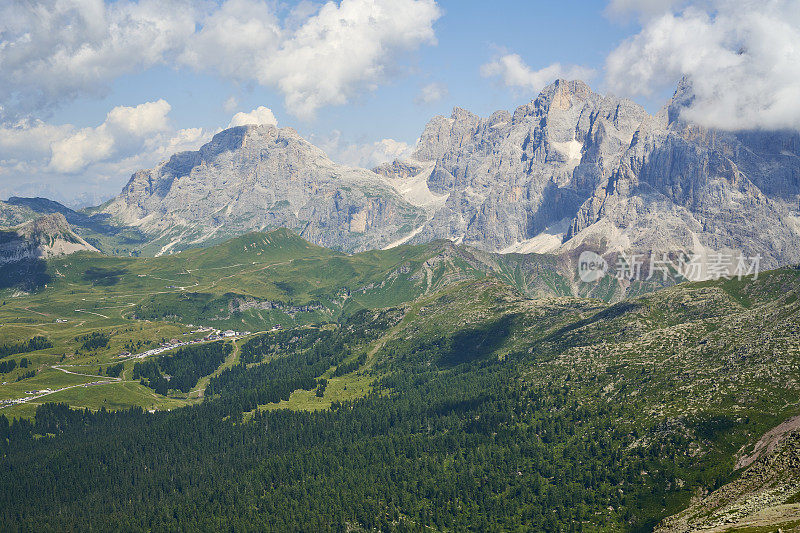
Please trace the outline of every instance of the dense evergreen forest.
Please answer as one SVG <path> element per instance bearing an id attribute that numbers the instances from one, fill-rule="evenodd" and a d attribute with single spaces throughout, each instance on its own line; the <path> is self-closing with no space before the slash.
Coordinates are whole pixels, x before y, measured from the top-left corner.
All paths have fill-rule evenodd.
<path id="1" fill-rule="evenodd" d="M 141 379 L 142 384 L 151 388 L 158 393 L 166 395 L 169 389 L 178 390 L 185 393 L 190 391 L 197 383 L 200 378 L 209 374 L 219 367 L 232 350 L 231 344 L 221 341 L 213 343 L 181 347 L 173 354 L 160 355 L 157 359 L 134 363 L 133 371 L 133 379 Z"/>
<path id="2" fill-rule="evenodd" d="M 117 412 L 72 410 L 62 405 L 41 405 L 33 421 L 0 419 L 0 522 L 5 530 L 119 530 L 344 531 L 353 530 L 420 531 L 424 529 L 491 531 L 523 528 L 545 532 L 615 530 L 646 531 L 685 500 L 696 485 L 719 486 L 720 469 L 687 455 L 687 442 L 672 434 L 633 447 L 641 431 L 627 421 L 637 418 L 633 408 L 617 402 L 580 401 L 581 377 L 564 384 L 534 385 L 521 378 L 539 356 L 528 353 L 499 358 L 490 356 L 495 346 L 516 327 L 514 316 L 447 337 L 399 339 L 383 347 L 375 370 L 378 380 L 369 396 L 315 412 L 253 410 L 254 406 L 286 398 L 293 389 L 324 389 L 326 370 L 365 372 L 364 346 L 397 323 L 401 315 L 393 311 L 360 312 L 335 327 L 263 334 L 241 347 L 243 362 L 212 378 L 202 404 L 169 412 L 147 413 L 140 409 Z M 137 366 L 139 376 L 152 381 L 167 372 L 173 380 L 211 373 L 231 347 L 220 342 L 158 358 L 153 367 Z M 210 361 L 204 367 L 194 356 Z"/>
<path id="3" fill-rule="evenodd" d="M 96 350 L 96 349 L 108 346 L 109 340 L 108 334 L 100 332 L 95 332 L 74 338 L 77 342 L 81 342 L 81 349 L 88 351 Z"/>

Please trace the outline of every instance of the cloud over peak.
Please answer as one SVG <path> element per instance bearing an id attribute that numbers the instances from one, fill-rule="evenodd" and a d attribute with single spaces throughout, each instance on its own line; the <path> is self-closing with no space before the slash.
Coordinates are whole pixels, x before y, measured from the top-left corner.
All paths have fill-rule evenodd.
<path id="1" fill-rule="evenodd" d="M 243 112 L 239 112 L 234 115 L 228 125 L 229 129 L 231 127 L 253 124 L 262 125 L 272 125 L 277 126 L 277 120 L 272 112 L 268 107 L 260 106 L 248 113 Z"/>
<path id="2" fill-rule="evenodd" d="M 528 66 L 518 54 L 505 54 L 481 66 L 480 72 L 483 77 L 498 77 L 505 86 L 517 88 L 537 93 L 549 83 L 557 79 L 579 79 L 584 80 L 592 78 L 594 74 L 593 69 L 574 65 L 568 65 L 564 66 L 559 63 L 554 63 L 541 69 L 535 70 Z"/>
<path id="3" fill-rule="evenodd" d="M 707 10 L 691 6 L 678 13 L 668 12 L 647 21 L 640 32 L 625 41 L 609 55 L 606 61 L 606 83 L 612 91 L 629 96 L 645 95 L 674 86 L 678 79 L 685 77 L 692 89 L 694 98 L 683 112 L 683 118 L 710 127 L 733 130 L 757 128 L 772 129 L 791 128 L 800 129 L 800 0 L 734 1 L 716 0 Z"/>

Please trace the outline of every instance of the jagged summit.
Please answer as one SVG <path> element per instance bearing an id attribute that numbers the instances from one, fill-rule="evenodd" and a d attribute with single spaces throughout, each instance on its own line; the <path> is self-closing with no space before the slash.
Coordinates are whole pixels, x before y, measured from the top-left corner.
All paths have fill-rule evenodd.
<path id="1" fill-rule="evenodd" d="M 425 127 L 410 158 L 384 164 L 371 171 L 338 165 L 290 128 L 243 126 L 222 131 L 198 151 L 177 154 L 157 167 L 135 173 L 121 195 L 102 208 L 102 213 L 151 235 L 153 253 L 163 253 L 223 240 L 227 237 L 284 226 L 315 243 L 348 252 L 444 239 L 490 251 L 571 253 L 586 246 L 612 252 L 625 251 L 732 250 L 765 256 L 765 267 L 800 262 L 800 152 L 797 132 L 726 132 L 697 127 L 680 119 L 680 108 L 691 96 L 691 88 L 684 81 L 663 111 L 654 116 L 630 100 L 597 93 L 582 81 L 557 80 L 545 88 L 536 98 L 512 111 L 499 110 L 486 119 L 457 106 L 449 116 L 434 116 Z"/>
<path id="2" fill-rule="evenodd" d="M 654 117 L 630 100 L 594 93 L 584 82 L 559 80 L 546 87 L 537 98 L 512 112 L 497 111 L 486 120 L 458 108 L 448 117 L 434 117 L 426 127 L 411 161 L 383 165 L 378 172 L 399 179 L 409 168 L 422 170 L 419 160 L 430 166 L 425 183 L 432 192 L 448 199 L 410 239 L 412 243 L 442 237 L 492 251 L 570 252 L 586 245 L 605 251 L 726 251 L 764 255 L 765 264 L 772 266 L 800 261 L 799 233 L 800 163 L 797 132 L 726 132 L 700 128 L 679 119 L 681 108 L 691 100 L 691 87 L 684 81 L 661 113 Z"/>

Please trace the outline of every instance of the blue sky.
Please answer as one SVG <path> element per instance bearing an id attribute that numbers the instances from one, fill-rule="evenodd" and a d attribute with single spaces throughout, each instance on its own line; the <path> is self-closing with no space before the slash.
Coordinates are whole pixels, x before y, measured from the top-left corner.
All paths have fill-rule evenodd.
<path id="1" fill-rule="evenodd" d="M 557 77 L 582 77 L 596 90 L 630 97 L 655 113 L 683 75 L 696 82 L 698 103 L 692 118 L 713 127 L 798 127 L 800 111 L 787 107 L 798 91 L 800 4 L 797 0 L 757 2 L 655 0 L 563 1 L 342 0 L 328 3 L 231 0 L 161 3 L 151 0 L 69 0 L 65 2 L 13 0 L 0 9 L 0 197 L 43 194 L 73 205 L 95 204 L 117 193 L 136 169 L 147 168 L 178 150 L 195 148 L 230 123 L 277 120 L 279 127 L 292 126 L 340 162 L 367 166 L 406 153 L 430 118 L 459 106 L 485 116 L 498 109 L 512 109 L 535 98 L 542 86 Z M 718 96 L 726 90 L 753 85 L 753 93 L 728 102 Z M 747 105 L 766 96 L 765 108 L 748 114 Z"/>
<path id="2" fill-rule="evenodd" d="M 159 66 L 120 77 L 112 83 L 110 93 L 103 98 L 83 98 L 54 112 L 51 122 L 90 126 L 100 123 L 108 110 L 117 105 L 131 106 L 163 98 L 173 106 L 170 115 L 179 127 L 201 127 L 210 129 L 226 126 L 232 114 L 224 108 L 225 101 L 232 96 L 237 99 L 236 111 L 248 111 L 262 105 L 272 109 L 282 126 L 291 126 L 304 134 L 326 135 L 337 129 L 346 139 L 363 142 L 379 140 L 387 137 L 412 143 L 433 114 L 448 114 L 455 105 L 486 116 L 499 109 L 512 109 L 537 96 L 532 90 L 505 87 L 495 79 L 481 77 L 480 66 L 506 50 L 520 54 L 532 68 L 544 67 L 554 62 L 573 63 L 601 69 L 606 55 L 630 33 L 636 24 L 612 20 L 604 14 L 606 7 L 602 2 L 572 0 L 562 2 L 505 0 L 491 1 L 437 1 L 443 15 L 433 24 L 438 44 L 425 46 L 406 55 L 398 73 L 374 91 L 365 91 L 347 105 L 322 108 L 312 119 L 296 118 L 285 107 L 279 91 L 253 83 L 241 83 L 213 74 L 197 74 L 190 69 Z M 447 86 L 448 94 L 439 101 L 428 104 L 414 103 L 422 87 L 436 82 Z M 585 80 L 598 90 L 602 89 L 601 79 Z"/>

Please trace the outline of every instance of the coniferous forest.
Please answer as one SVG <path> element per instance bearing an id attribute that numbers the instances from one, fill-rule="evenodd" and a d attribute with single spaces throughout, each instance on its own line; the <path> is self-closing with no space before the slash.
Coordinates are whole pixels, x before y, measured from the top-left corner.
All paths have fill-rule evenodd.
<path id="1" fill-rule="evenodd" d="M 635 447 L 642 430 L 634 424 L 636 408 L 619 402 L 588 401 L 583 390 L 597 379 L 576 376 L 563 383 L 533 383 L 523 378 L 547 354 L 513 353 L 499 359 L 491 354 L 519 325 L 520 318 L 513 315 L 450 336 L 398 338 L 384 345 L 372 369 L 357 369 L 380 376 L 368 396 L 319 411 L 258 410 L 257 406 L 286 399 L 293 390 L 324 388 L 326 370 L 357 368 L 366 361 L 361 349 L 397 324 L 400 314 L 390 311 L 360 312 L 332 327 L 256 336 L 242 347 L 247 360 L 267 360 L 259 364 L 241 362 L 211 378 L 203 404 L 167 412 L 149 413 L 137 408 L 118 412 L 75 410 L 55 403 L 40 406 L 33 421 L 0 419 L 0 518 L 6 530 L 130 530 L 337 531 L 506 530 L 522 528 L 537 531 L 651 530 L 657 521 L 684 502 L 694 486 L 721 486 L 724 474 L 715 462 L 699 462 L 687 453 L 687 441 L 671 432 Z M 153 382 L 164 372 L 177 376 L 211 372 L 213 363 L 199 370 L 195 350 L 187 348 L 171 357 L 163 356 L 150 367 L 137 366 L 138 375 Z M 231 346 L 219 341 L 203 347 L 203 358 L 219 363 Z"/>

